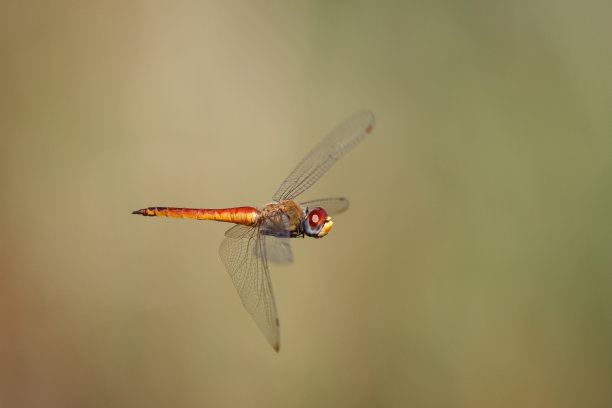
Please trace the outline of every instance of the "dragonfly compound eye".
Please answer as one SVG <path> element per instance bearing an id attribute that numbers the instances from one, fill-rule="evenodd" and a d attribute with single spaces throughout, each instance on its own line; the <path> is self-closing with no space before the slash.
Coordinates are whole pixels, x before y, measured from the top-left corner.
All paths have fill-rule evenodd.
<path id="1" fill-rule="evenodd" d="M 308 217 L 305 227 L 307 235 L 315 237 L 321 237 L 326 236 L 330 229 L 333 223 L 327 213 L 323 208 L 317 207 L 308 212 L 307 219 Z"/>
<path id="2" fill-rule="evenodd" d="M 309 212 L 308 219 L 311 229 L 316 230 L 319 226 L 323 225 L 328 216 L 326 211 L 319 207 L 315 208 Z"/>

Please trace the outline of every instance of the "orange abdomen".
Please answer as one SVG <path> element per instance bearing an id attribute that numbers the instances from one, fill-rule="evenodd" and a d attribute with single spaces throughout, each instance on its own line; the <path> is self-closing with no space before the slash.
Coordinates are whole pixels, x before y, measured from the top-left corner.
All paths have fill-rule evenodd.
<path id="1" fill-rule="evenodd" d="M 224 209 L 201 209 L 185 208 L 163 207 L 151 207 L 132 212 L 134 214 L 140 214 L 146 216 L 156 216 L 176 218 L 194 219 L 199 220 L 212 220 L 247 225 L 252 225 L 257 222 L 259 215 L 259 210 L 253 207 L 240 207 Z"/>

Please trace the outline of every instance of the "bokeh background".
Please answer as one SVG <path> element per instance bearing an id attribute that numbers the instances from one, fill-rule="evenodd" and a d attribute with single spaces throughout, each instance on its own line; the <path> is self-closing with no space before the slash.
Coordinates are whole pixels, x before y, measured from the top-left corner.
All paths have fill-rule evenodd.
<path id="1" fill-rule="evenodd" d="M 612 406 L 612 152 L 612 4 L 608 1 L 441 1 L 87 2 L 3 2 L 0 6 L 0 209 L 0 407 L 169 407 L 219 406 L 264 407 L 608 407 Z M 222 207 L 265 204 L 287 174 L 326 133 L 350 114 L 367 107 L 378 118 L 374 131 L 301 198 L 307 199 L 341 195 L 351 199 L 351 210 L 337 218 L 333 232 L 323 240 L 294 240 L 295 265 L 271 269 L 281 323 L 281 352 L 275 354 L 243 308 L 217 254 L 227 224 L 135 217 L 129 212 L 148 206 Z"/>

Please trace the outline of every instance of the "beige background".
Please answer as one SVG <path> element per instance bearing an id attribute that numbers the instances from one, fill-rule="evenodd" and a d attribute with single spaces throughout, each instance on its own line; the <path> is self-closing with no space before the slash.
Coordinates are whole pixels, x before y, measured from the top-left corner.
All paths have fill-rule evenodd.
<path id="1" fill-rule="evenodd" d="M 0 7 L 0 209 L 0 406 L 5 407 L 375 407 L 608 407 L 612 405 L 612 288 L 611 215 L 612 7 L 610 1 L 444 1 L 434 2 L 194 2 L 4 2 Z M 243 309 L 217 254 L 226 224 L 134 217 L 130 211 L 152 205 L 218 207 L 264 204 L 303 155 L 343 118 L 366 107 L 378 117 L 374 132 L 301 198 L 349 196 L 351 207 L 325 239 L 293 241 L 296 264 L 271 270 L 281 321 L 281 353 L 274 353 Z"/>

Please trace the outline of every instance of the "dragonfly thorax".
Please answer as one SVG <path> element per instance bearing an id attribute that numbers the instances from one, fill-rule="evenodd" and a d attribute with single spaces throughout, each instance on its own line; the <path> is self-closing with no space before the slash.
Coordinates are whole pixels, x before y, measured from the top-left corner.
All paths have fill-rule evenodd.
<path id="1" fill-rule="evenodd" d="M 289 236 L 293 238 L 298 237 L 302 237 L 305 235 L 316 238 L 320 238 L 327 235 L 333 225 L 331 218 L 323 208 L 317 207 L 311 209 L 304 208 L 292 200 L 283 200 L 285 201 L 271 203 L 264 206 L 261 211 L 259 220 L 264 230 L 264 234 L 283 236 L 282 231 L 274 231 L 274 229 L 285 228 L 289 230 Z"/>
<path id="2" fill-rule="evenodd" d="M 260 216 L 261 225 L 267 229 L 266 233 L 270 233 L 281 236 L 285 234 L 281 231 L 276 232 L 269 229 L 280 229 L 284 230 L 288 229 L 291 237 L 298 237 L 304 235 L 303 225 L 303 221 L 305 217 L 305 213 L 301 206 L 291 199 L 279 202 L 273 202 L 266 205 L 261 209 Z"/>

